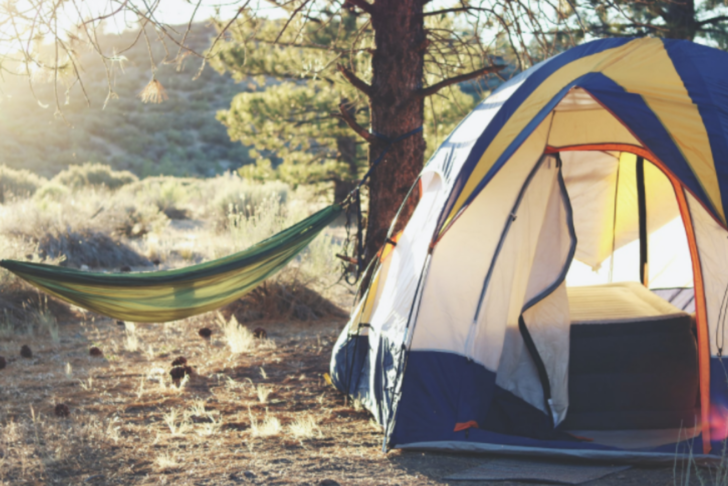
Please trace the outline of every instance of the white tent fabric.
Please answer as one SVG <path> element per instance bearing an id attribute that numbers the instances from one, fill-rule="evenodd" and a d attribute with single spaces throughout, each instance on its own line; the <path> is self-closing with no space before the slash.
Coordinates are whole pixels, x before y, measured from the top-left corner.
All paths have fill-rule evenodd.
<path id="1" fill-rule="evenodd" d="M 428 277 L 424 283 L 424 289 L 411 349 L 448 351 L 466 355 L 466 342 L 473 323 L 479 298 L 491 260 L 500 239 L 502 229 L 509 215 L 517 195 L 513 188 L 520 188 L 543 152 L 549 124 L 547 119 L 514 155 L 511 162 L 498 173 L 494 180 L 459 218 L 452 227 L 437 244 L 432 256 Z M 504 329 L 500 329 L 501 337 L 482 355 L 470 355 L 474 359 L 492 370 L 497 369 Z M 450 323 L 445 327 L 438 323 Z M 491 223 L 483 224 L 486 219 Z"/>
<path id="2" fill-rule="evenodd" d="M 568 406 L 568 360 L 562 359 L 569 353 L 569 307 L 564 285 L 559 283 L 568 265 L 574 243 L 570 230 L 571 215 L 565 193 L 559 181 L 559 170 L 554 157 L 548 157 L 542 164 L 539 172 L 552 179 L 550 183 L 546 180 L 542 187 L 548 191 L 547 199 L 541 201 L 540 194 L 530 200 L 527 207 L 521 206 L 515 213 L 516 217 L 525 220 L 521 231 L 515 230 L 504 243 L 513 247 L 521 255 L 511 260 L 519 270 L 525 267 L 529 273 L 521 310 L 517 311 L 519 316 L 525 307 L 524 322 L 543 362 L 549 379 L 551 394 L 549 407 L 545 407 L 543 388 L 534 366 L 533 357 L 526 351 L 523 339 L 518 329 L 518 315 L 513 323 L 510 315 L 496 381 L 498 385 L 548 414 L 552 411 L 554 423 L 559 424 L 565 417 Z M 517 303 L 523 289 L 519 289 L 510 296 Z M 534 178 L 533 183 L 538 184 L 538 180 Z"/>
<path id="3" fill-rule="evenodd" d="M 726 308 L 721 313 L 721 306 L 727 305 L 725 301 L 728 290 L 728 233 L 719 225 L 693 196 L 686 192 L 699 252 L 700 265 L 703 276 L 708 325 L 711 338 L 711 355 L 717 356 L 719 347 L 723 347 L 723 354 L 727 350 L 722 346 L 728 341 L 728 333 L 726 329 Z"/>

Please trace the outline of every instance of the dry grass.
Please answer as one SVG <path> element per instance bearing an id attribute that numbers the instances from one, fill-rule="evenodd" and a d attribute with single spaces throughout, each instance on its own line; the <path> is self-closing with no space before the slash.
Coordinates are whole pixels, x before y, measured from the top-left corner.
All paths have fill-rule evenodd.
<path id="1" fill-rule="evenodd" d="M 289 426 L 289 430 L 293 437 L 300 439 L 310 439 L 321 435 L 317 425 L 316 419 L 311 415 L 304 415 L 306 416 L 297 417 Z"/>
<path id="2" fill-rule="evenodd" d="M 342 321 L 267 324 L 273 346 L 257 343 L 250 351 L 231 358 L 228 349 L 201 341 L 196 335 L 199 326 L 218 317 L 209 315 L 166 325 L 136 327 L 133 334 L 156 350 L 150 354 L 129 351 L 124 343 L 129 331 L 106 319 L 74 320 L 60 324 L 60 341 L 54 344 L 48 335 L 36 338 L 33 361 L 12 360 L 4 371 L 0 397 L 0 484 L 82 484 L 90 477 L 100 476 L 92 484 L 138 484 L 144 476 L 151 485 L 165 479 L 176 484 L 194 484 L 204 479 L 223 484 L 232 472 L 251 471 L 270 480 L 317 483 L 326 477 L 347 484 L 378 484 L 360 462 L 363 457 L 388 469 L 387 477 L 407 477 L 378 452 L 379 436 L 368 424 L 368 414 L 345 407 L 343 398 L 323 380 L 332 345 Z M 197 372 L 186 385 L 178 389 L 168 379 L 169 363 L 175 356 L 184 355 Z M 0 351 L 18 348 L 23 336 L 9 336 L 0 341 Z M 72 414 L 65 420 L 52 415 L 56 403 L 67 403 Z M 103 349 L 105 358 L 89 358 L 88 349 L 91 343 Z M 263 401 L 258 394 L 265 389 L 267 395 Z"/>
<path id="3" fill-rule="evenodd" d="M 269 437 L 279 435 L 282 429 L 281 424 L 279 419 L 269 414 L 268 408 L 266 409 L 264 418 L 261 423 L 249 409 L 248 412 L 250 420 L 250 432 L 251 436 L 256 438 L 263 437 Z"/>
<path id="4" fill-rule="evenodd" d="M 0 271 L 0 354 L 9 357 L 0 388 L 0 484 L 228 484 L 232 479 L 274 484 L 316 484 L 327 478 L 343 484 L 427 484 L 380 453 L 380 436 L 366 412 L 352 410 L 322 376 L 327 370 L 331 347 L 343 323 L 341 307 L 347 305 L 351 294 L 345 286 L 334 286 L 336 241 L 329 235 L 314 242 L 304 255 L 277 277 L 219 314 L 210 314 L 163 325 L 126 325 L 69 307 L 30 289 L 6 272 Z M 122 184 L 116 191 L 97 184 L 70 189 L 57 180 L 41 186 L 33 198 L 17 199 L 0 206 L 0 249 L 5 257 L 119 271 L 120 265 L 160 259 L 159 268 L 172 268 L 222 256 L 269 236 L 320 207 L 320 201 L 281 185 L 253 186 L 234 176 L 205 180 L 156 178 Z M 195 371 L 176 386 L 169 375 L 171 360 L 184 355 Z M 84 260 L 68 241 L 77 237 L 89 248 Z M 22 344 L 32 342 L 33 359 L 15 358 Z M 61 403 L 70 407 L 68 418 L 55 417 L 53 408 Z M 209 341 L 201 340 L 196 332 L 205 326 L 216 330 Z M 254 339 L 250 330 L 262 326 L 268 338 Z M 92 345 L 103 351 L 103 357 L 89 357 Z M 58 244 L 42 246 L 53 237 Z M 189 219 L 172 219 L 182 214 Z"/>
<path id="5" fill-rule="evenodd" d="M 268 399 L 273 390 L 269 387 L 262 384 L 258 384 L 256 388 L 257 397 L 260 403 L 264 404 L 268 403 Z"/>
<path id="6" fill-rule="evenodd" d="M 247 327 L 240 325 L 234 315 L 227 320 L 224 319 L 222 315 L 218 313 L 216 318 L 221 329 L 226 343 L 232 354 L 240 354 L 251 350 L 255 345 L 255 340 L 252 332 Z"/>

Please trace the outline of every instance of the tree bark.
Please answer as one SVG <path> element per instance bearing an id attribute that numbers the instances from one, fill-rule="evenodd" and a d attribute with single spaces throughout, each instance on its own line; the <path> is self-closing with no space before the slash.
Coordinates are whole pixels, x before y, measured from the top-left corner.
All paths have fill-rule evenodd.
<path id="1" fill-rule="evenodd" d="M 373 132 L 394 139 L 423 125 L 424 119 L 424 101 L 417 93 L 422 88 L 424 76 L 424 59 L 426 34 L 423 13 L 425 0 L 376 0 L 371 9 L 371 20 L 375 35 L 375 50 L 372 57 L 372 78 L 370 96 L 371 124 Z M 384 243 L 389 225 L 423 167 L 425 147 L 424 135 L 420 132 L 390 146 L 385 156 L 371 175 L 365 249 L 367 263 Z M 419 194 L 415 188 L 415 193 L 409 199 L 398 220 L 396 231 L 402 228 L 410 217 L 419 198 Z M 378 139 L 370 144 L 369 160 L 370 166 L 388 146 L 385 141 Z"/>
<path id="2" fill-rule="evenodd" d="M 662 6 L 662 16 L 668 29 L 665 37 L 669 38 L 678 39 L 693 40 L 697 32 L 699 27 L 696 15 L 694 0 L 673 0 L 665 2 Z"/>

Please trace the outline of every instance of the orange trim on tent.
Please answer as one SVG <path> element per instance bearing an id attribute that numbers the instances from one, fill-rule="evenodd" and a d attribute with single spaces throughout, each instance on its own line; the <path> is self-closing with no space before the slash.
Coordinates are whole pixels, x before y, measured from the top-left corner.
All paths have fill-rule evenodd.
<path id="1" fill-rule="evenodd" d="M 696 321 L 698 344 L 699 374 L 701 405 L 701 426 L 703 445 L 703 453 L 707 454 L 711 451 L 710 434 L 710 358 L 709 335 L 703 278 L 699 255 L 692 220 L 682 184 L 678 178 L 648 149 L 627 144 L 606 143 L 602 144 L 578 145 L 559 148 L 547 146 L 545 153 L 555 153 L 561 151 L 616 151 L 633 153 L 646 159 L 661 169 L 673 185 L 682 219 L 686 232 L 692 260 L 695 293 Z"/>
<path id="2" fill-rule="evenodd" d="M 476 421 L 467 421 L 469 422 L 460 423 L 456 423 L 454 430 L 454 432 L 457 432 L 471 428 L 478 428 L 478 425 Z"/>
<path id="3" fill-rule="evenodd" d="M 682 187 L 673 181 L 680 211 L 688 238 L 694 275 L 695 307 L 696 325 L 697 329 L 700 382 L 701 410 L 701 424 L 703 440 L 703 453 L 707 454 L 711 451 L 710 436 L 710 362 L 709 333 L 707 321 L 707 311 L 705 299 L 705 292 L 700 257 L 689 207 Z"/>
<path id="4" fill-rule="evenodd" d="M 390 238 L 391 241 L 386 241 L 384 245 L 380 251 L 380 259 L 382 262 L 391 254 L 399 240 L 403 232 L 403 230 L 397 233 Z M 396 244 L 392 244 L 393 241 Z"/>

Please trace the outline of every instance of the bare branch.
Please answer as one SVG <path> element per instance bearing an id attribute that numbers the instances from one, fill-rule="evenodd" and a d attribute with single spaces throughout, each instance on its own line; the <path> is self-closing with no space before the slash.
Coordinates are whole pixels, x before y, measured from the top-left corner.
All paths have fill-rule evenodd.
<path id="1" fill-rule="evenodd" d="M 712 24 L 721 22 L 728 21 L 728 16 L 722 15 L 720 16 L 712 17 L 712 18 L 701 21 L 697 23 L 698 26 L 702 26 L 708 24 Z"/>
<path id="2" fill-rule="evenodd" d="M 362 80 L 351 71 L 342 65 L 338 63 L 337 67 L 344 77 L 356 88 L 367 96 L 371 96 L 371 86 Z"/>
<path id="3" fill-rule="evenodd" d="M 295 17 L 309 4 L 309 0 L 305 0 L 301 5 L 294 10 L 291 14 L 278 34 L 274 42 L 275 44 L 279 41 L 286 30 Z"/>
<path id="4" fill-rule="evenodd" d="M 363 127 L 359 125 L 353 116 L 346 108 L 344 104 L 339 105 L 340 114 L 340 118 L 351 128 L 360 136 L 368 142 L 373 143 L 377 138 L 373 135 Z"/>
<path id="5" fill-rule="evenodd" d="M 475 71 L 446 79 L 426 88 L 421 89 L 417 93 L 418 96 L 423 98 L 435 94 L 442 89 L 448 86 L 462 82 L 480 77 L 486 74 L 500 71 L 506 67 L 506 65 L 490 65 L 492 66 L 487 66 Z"/>
<path id="6" fill-rule="evenodd" d="M 430 16 L 442 15 L 442 14 L 462 12 L 469 12 L 473 10 L 485 10 L 479 8 L 469 7 L 460 7 L 444 9 L 428 12 L 426 12 L 423 14 L 425 17 Z"/>

